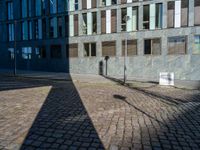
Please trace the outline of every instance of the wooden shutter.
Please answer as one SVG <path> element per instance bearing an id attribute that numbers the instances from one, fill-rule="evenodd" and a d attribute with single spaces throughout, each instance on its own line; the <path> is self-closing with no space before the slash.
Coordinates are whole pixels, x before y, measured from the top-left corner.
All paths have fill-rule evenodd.
<path id="1" fill-rule="evenodd" d="M 116 8 L 115 10 L 111 10 L 111 32 L 114 33 L 116 32 L 117 21 L 116 16 Z"/>
<path id="2" fill-rule="evenodd" d="M 169 55 L 174 54 L 175 48 L 175 41 L 170 38 L 168 40 L 168 53 Z"/>
<path id="3" fill-rule="evenodd" d="M 87 0 L 82 0 L 82 9 L 87 9 Z"/>
<path id="4" fill-rule="evenodd" d="M 101 33 L 105 34 L 106 32 L 106 11 L 101 11 Z"/>
<path id="5" fill-rule="evenodd" d="M 168 28 L 173 28 L 174 26 L 174 18 L 175 12 L 174 8 L 175 6 L 175 2 L 173 1 L 169 2 L 168 3 Z"/>
<path id="6" fill-rule="evenodd" d="M 92 8 L 96 8 L 97 4 L 97 0 L 92 0 Z"/>
<path id="7" fill-rule="evenodd" d="M 184 37 L 180 37 L 177 41 L 176 45 L 176 49 L 175 54 L 185 54 L 186 52 L 186 42 Z"/>
<path id="8" fill-rule="evenodd" d="M 74 36 L 78 36 L 78 31 L 79 33 L 78 29 L 79 31 L 78 25 L 79 27 L 78 22 L 78 14 L 74 15 Z"/>
<path id="9" fill-rule="evenodd" d="M 105 41 L 107 42 L 102 42 L 102 56 L 115 56 L 116 54 L 116 42 L 114 41 Z"/>
<path id="10" fill-rule="evenodd" d="M 161 53 L 161 40 L 159 39 L 153 39 L 152 42 L 152 55 L 160 55 Z"/>
<path id="11" fill-rule="evenodd" d="M 126 4 L 127 2 L 127 0 L 121 0 L 121 4 Z"/>
<path id="12" fill-rule="evenodd" d="M 137 55 L 137 40 L 128 40 L 127 43 L 127 56 L 130 56 Z M 122 56 L 125 56 L 125 41 L 126 40 L 122 41 Z"/>
<path id="13" fill-rule="evenodd" d="M 168 44 L 169 42 L 168 46 L 169 44 L 168 54 L 185 54 L 186 52 L 186 38 L 184 37 L 172 37 L 167 40 L 169 41 Z"/>
<path id="14" fill-rule="evenodd" d="M 181 5 L 181 26 L 188 26 L 188 4 L 189 6 L 188 0 L 182 0 Z"/>
<path id="15" fill-rule="evenodd" d="M 200 25 L 200 0 L 195 0 L 194 14 L 195 19 L 194 24 L 196 25 Z"/>
<path id="16" fill-rule="evenodd" d="M 78 57 L 78 44 L 76 43 L 72 44 L 70 44 L 66 46 L 66 52 L 67 58 L 70 57 Z"/>

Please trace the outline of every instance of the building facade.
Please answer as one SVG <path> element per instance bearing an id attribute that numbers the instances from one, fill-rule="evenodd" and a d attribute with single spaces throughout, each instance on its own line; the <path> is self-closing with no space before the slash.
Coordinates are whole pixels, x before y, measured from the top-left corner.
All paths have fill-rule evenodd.
<path id="1" fill-rule="evenodd" d="M 106 70 L 108 75 L 113 76 L 123 76 L 124 72 L 124 63 L 126 60 L 126 67 L 127 77 L 137 79 L 158 81 L 160 72 L 174 72 L 176 81 L 182 81 L 190 83 L 195 82 L 199 84 L 200 78 L 200 0 L 0 0 L 0 8 L 1 12 L 0 21 L 0 39 L 1 43 L 0 50 L 0 67 L 13 69 L 14 59 L 14 51 L 16 50 L 17 69 L 51 71 L 90 74 L 105 74 Z M 105 56 L 109 56 L 106 66 Z"/>

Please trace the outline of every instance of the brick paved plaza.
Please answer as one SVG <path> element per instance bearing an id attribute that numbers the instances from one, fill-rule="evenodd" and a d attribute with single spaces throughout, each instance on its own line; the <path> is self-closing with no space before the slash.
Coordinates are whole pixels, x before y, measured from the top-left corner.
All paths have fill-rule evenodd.
<path id="1" fill-rule="evenodd" d="M 72 150 L 81 149 L 110 149 L 114 150 L 143 149 L 153 149 L 157 150 L 162 149 L 192 149 L 196 150 L 200 149 L 200 91 L 169 88 L 154 86 L 146 88 L 132 88 L 124 87 L 113 82 L 103 83 L 92 83 L 76 81 L 56 81 L 6 77 L 0 77 L 0 149 L 18 149 L 22 150 L 41 149 L 45 149 L 49 150 L 54 149 Z"/>

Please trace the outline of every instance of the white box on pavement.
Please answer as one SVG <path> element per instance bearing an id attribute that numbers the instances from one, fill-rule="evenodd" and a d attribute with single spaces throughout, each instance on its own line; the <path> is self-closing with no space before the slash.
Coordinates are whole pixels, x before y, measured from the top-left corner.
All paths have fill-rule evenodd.
<path id="1" fill-rule="evenodd" d="M 174 73 L 172 72 L 173 73 L 166 72 L 162 72 L 160 73 L 160 77 L 159 84 L 162 85 L 167 85 L 174 86 Z"/>

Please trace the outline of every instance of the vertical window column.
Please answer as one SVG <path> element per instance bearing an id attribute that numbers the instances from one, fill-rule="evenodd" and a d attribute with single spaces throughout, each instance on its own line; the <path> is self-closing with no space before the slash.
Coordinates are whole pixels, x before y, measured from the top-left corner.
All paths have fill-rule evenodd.
<path id="1" fill-rule="evenodd" d="M 75 5 L 74 0 L 69 0 L 69 11 L 74 11 L 75 10 L 74 5 Z"/>
<path id="2" fill-rule="evenodd" d="M 118 10 L 115 9 L 111 10 L 111 32 L 114 33 L 117 31 L 117 19 L 116 14 L 117 16 L 117 11 Z"/>
<path id="3" fill-rule="evenodd" d="M 189 5 L 188 0 L 182 0 L 181 3 L 181 26 L 183 27 L 188 26 L 188 9 Z"/>
<path id="4" fill-rule="evenodd" d="M 101 11 L 101 33 L 104 34 L 106 33 L 106 11 Z"/>
<path id="5" fill-rule="evenodd" d="M 111 33 L 111 10 L 106 10 L 106 33 Z"/>
<path id="6" fill-rule="evenodd" d="M 82 8 L 83 10 L 88 8 L 87 0 L 82 0 Z"/>
<path id="7" fill-rule="evenodd" d="M 74 17 L 74 36 L 78 36 L 79 34 L 79 26 L 78 22 L 79 18 L 78 20 L 78 14 L 75 14 Z"/>
<path id="8" fill-rule="evenodd" d="M 87 34 L 87 13 L 83 13 L 85 14 L 82 14 L 82 27 L 81 25 L 82 29 L 82 33 L 83 35 Z"/>
<path id="9" fill-rule="evenodd" d="M 156 15 L 155 17 L 156 13 L 156 4 L 150 4 L 150 29 L 153 30 L 155 29 L 155 21 Z"/>
<path id="10" fill-rule="evenodd" d="M 42 20 L 40 19 L 36 20 L 35 21 L 35 39 L 42 39 Z"/>
<path id="11" fill-rule="evenodd" d="M 50 3 L 50 13 L 53 14 L 57 13 L 57 0 L 50 0 L 49 5 Z"/>
<path id="12" fill-rule="evenodd" d="M 106 6 L 110 6 L 112 4 L 111 0 L 106 0 Z"/>
<path id="13" fill-rule="evenodd" d="M 175 1 L 175 26 L 174 27 L 176 28 L 181 27 L 181 0 L 177 0 L 179 1 Z"/>
<path id="14" fill-rule="evenodd" d="M 93 0 L 87 0 L 87 9 L 91 9 L 92 7 L 92 1 L 95 1 Z"/>
<path id="15" fill-rule="evenodd" d="M 22 18 L 26 18 L 28 15 L 28 7 L 27 0 L 21 0 L 21 10 Z"/>
<path id="16" fill-rule="evenodd" d="M 37 16 L 41 16 L 42 12 L 42 7 L 41 9 L 42 4 L 42 1 L 40 0 L 35 0 L 35 15 Z"/>
<path id="17" fill-rule="evenodd" d="M 194 5 L 194 24 L 196 25 L 200 25 L 200 14 L 199 16 L 200 8 L 200 0 L 195 0 Z"/>
<path id="18" fill-rule="evenodd" d="M 14 37 L 15 33 L 14 30 L 15 32 L 14 28 L 14 24 L 8 24 L 8 40 L 10 41 L 14 41 Z"/>
<path id="19" fill-rule="evenodd" d="M 156 5 L 156 13 L 155 26 L 157 28 L 162 28 L 163 26 L 163 4 L 159 3 L 157 4 Z"/>
<path id="20" fill-rule="evenodd" d="M 57 38 L 57 30 L 58 32 L 57 27 L 57 18 L 55 17 L 51 18 L 50 19 L 50 35 L 49 33 L 50 38 Z"/>
<path id="21" fill-rule="evenodd" d="M 28 40 L 28 23 L 29 22 L 26 21 L 22 22 L 22 40 Z"/>
<path id="22" fill-rule="evenodd" d="M 13 14 L 13 2 L 7 2 L 7 19 L 10 20 L 14 19 Z"/>
<path id="23" fill-rule="evenodd" d="M 150 20 L 149 16 L 150 17 L 149 13 L 150 7 L 149 9 L 149 5 L 144 5 L 143 8 L 143 29 L 149 29 L 149 18 Z"/>
<path id="24" fill-rule="evenodd" d="M 173 28 L 174 26 L 174 22 L 175 18 L 174 20 L 175 8 L 175 2 L 174 1 L 170 1 L 169 3 L 168 1 L 168 8 L 167 19 L 168 17 L 167 21 L 168 19 L 167 23 L 168 25 L 167 24 L 168 28 Z"/>
<path id="25" fill-rule="evenodd" d="M 33 39 L 32 32 L 33 34 L 32 29 L 33 29 L 32 26 L 32 21 L 30 21 L 28 22 L 29 30 L 29 35 L 28 35 L 30 40 L 31 40 Z"/>
<path id="26" fill-rule="evenodd" d="M 69 18 L 69 34 L 70 36 L 74 36 L 74 15 L 70 15 Z"/>
<path id="27" fill-rule="evenodd" d="M 133 12 L 132 11 L 132 7 L 127 7 L 127 13 L 126 20 L 127 18 L 126 29 L 128 30 L 125 30 L 129 32 L 132 31 L 132 16 Z"/>
<path id="28" fill-rule="evenodd" d="M 90 35 L 92 34 L 92 14 L 93 13 L 89 12 L 87 14 L 87 34 Z"/>

